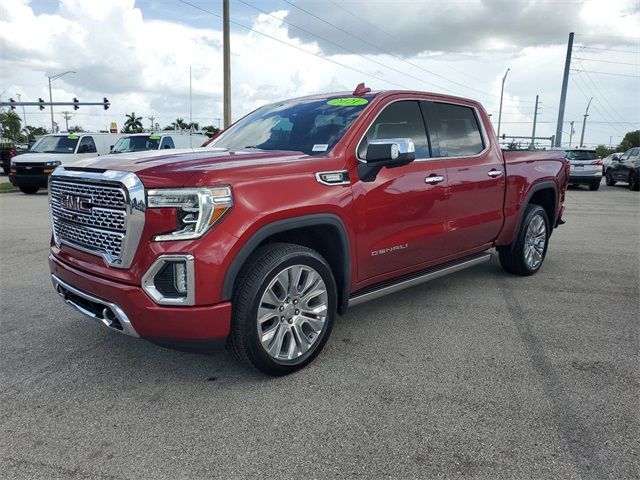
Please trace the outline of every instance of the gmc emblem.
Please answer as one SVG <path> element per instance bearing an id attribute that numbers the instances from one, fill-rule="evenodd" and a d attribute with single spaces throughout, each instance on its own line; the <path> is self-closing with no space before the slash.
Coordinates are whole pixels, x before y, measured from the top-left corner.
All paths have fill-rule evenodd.
<path id="1" fill-rule="evenodd" d="M 63 207 L 68 210 L 85 213 L 91 213 L 91 198 L 76 196 L 68 194 L 61 194 L 60 198 L 60 202 Z"/>

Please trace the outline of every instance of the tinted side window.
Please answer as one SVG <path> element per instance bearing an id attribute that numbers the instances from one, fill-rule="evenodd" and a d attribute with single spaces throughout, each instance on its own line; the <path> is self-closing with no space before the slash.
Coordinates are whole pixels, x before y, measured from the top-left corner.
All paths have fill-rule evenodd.
<path id="1" fill-rule="evenodd" d="M 93 138 L 89 136 L 86 136 L 81 139 L 79 148 L 78 149 L 78 153 L 96 153 L 97 149 Z"/>
<path id="2" fill-rule="evenodd" d="M 415 154 L 417 159 L 429 157 L 429 148 L 424 121 L 422 115 L 419 105 L 417 101 L 400 101 L 387 105 L 368 130 L 358 147 L 358 157 L 364 159 L 366 154 L 367 147 L 370 141 L 380 139 L 405 138 L 411 138 L 415 145 Z"/>
<path id="3" fill-rule="evenodd" d="M 426 112 L 427 123 L 432 146 L 432 156 L 437 157 L 447 157 L 468 156 L 480 153 L 485 148 L 478 122 L 473 109 L 468 107 L 443 103 L 429 102 L 423 102 Z"/>
<path id="4" fill-rule="evenodd" d="M 161 142 L 160 149 L 171 149 L 175 148 L 174 143 L 171 137 L 167 136 L 163 138 Z"/>

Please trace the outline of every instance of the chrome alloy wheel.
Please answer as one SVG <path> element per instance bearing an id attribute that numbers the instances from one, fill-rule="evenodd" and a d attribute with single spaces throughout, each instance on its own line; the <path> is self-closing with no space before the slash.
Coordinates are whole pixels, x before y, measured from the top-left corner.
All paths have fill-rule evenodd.
<path id="1" fill-rule="evenodd" d="M 279 272 L 270 282 L 262 295 L 258 309 L 257 318 L 258 337 L 265 351 L 274 359 L 286 362 L 300 357 L 314 347 L 320 337 L 326 322 L 328 305 L 328 296 L 325 282 L 317 271 L 306 265 L 292 265 Z"/>
<path id="2" fill-rule="evenodd" d="M 534 270 L 538 268 L 542 262 L 543 257 L 547 240 L 546 235 L 546 227 L 545 222 L 542 216 L 538 214 L 532 218 L 527 228 L 524 245 L 524 258 L 527 265 L 530 269 Z"/>

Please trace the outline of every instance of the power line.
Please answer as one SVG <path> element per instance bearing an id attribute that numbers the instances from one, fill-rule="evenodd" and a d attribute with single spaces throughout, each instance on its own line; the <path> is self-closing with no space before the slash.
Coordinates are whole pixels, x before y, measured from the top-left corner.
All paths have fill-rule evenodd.
<path id="1" fill-rule="evenodd" d="M 624 120 L 624 116 L 619 113 L 610 103 L 604 95 L 600 89 L 597 84 L 587 72 L 584 72 L 587 79 L 595 89 L 600 96 L 596 98 L 602 99 L 607 106 L 607 107 L 615 114 L 611 116 L 612 118 L 617 117 L 616 120 Z M 632 124 L 628 122 L 630 125 Z"/>
<path id="2" fill-rule="evenodd" d="M 462 87 L 468 89 L 494 97 L 498 97 L 498 95 L 478 89 L 456 81 L 426 69 L 395 54 L 353 34 L 347 30 L 342 28 L 295 4 L 288 0 L 282 0 L 282 1 L 316 19 L 351 37 L 356 39 L 394 58 L 427 73 Z"/>
<path id="3" fill-rule="evenodd" d="M 624 53 L 633 54 L 637 55 L 640 51 L 625 50 L 594 47 L 590 47 L 582 45 L 580 46 L 576 46 L 575 48 L 590 50 L 601 51 L 609 51 L 619 53 Z"/>
<path id="4" fill-rule="evenodd" d="M 410 89 L 410 88 L 383 78 L 374 75 L 331 59 L 284 41 L 265 33 L 259 31 L 235 21 L 230 20 L 230 23 L 273 40 L 277 42 L 296 49 L 324 60 L 367 76 L 404 89 Z M 222 18 L 222 15 L 210 11 L 196 5 L 190 3 L 185 0 L 176 0 L 179 2 L 206 13 L 214 16 L 218 18 Z"/>
<path id="5" fill-rule="evenodd" d="M 237 1 L 262 13 L 278 20 L 297 29 L 335 46 L 363 59 L 371 62 L 402 75 L 406 76 L 415 80 L 440 89 L 447 90 L 436 84 L 431 83 L 420 78 L 400 71 L 383 63 L 368 57 L 324 37 L 316 34 L 306 29 L 278 17 L 243 0 L 237 0 Z"/>
<path id="6" fill-rule="evenodd" d="M 640 78 L 640 76 L 638 75 L 623 74 L 606 72 L 593 71 L 589 70 L 576 69 L 572 69 L 572 71 L 578 73 L 582 72 L 598 74 L 605 75 L 616 76 L 627 77 L 636 78 Z"/>
<path id="7" fill-rule="evenodd" d="M 587 61 L 604 63 L 613 64 L 625 65 L 636 66 L 640 66 L 640 64 L 639 63 L 619 62 L 612 61 L 602 60 L 587 58 L 580 58 L 576 57 L 575 60 L 580 61 Z"/>

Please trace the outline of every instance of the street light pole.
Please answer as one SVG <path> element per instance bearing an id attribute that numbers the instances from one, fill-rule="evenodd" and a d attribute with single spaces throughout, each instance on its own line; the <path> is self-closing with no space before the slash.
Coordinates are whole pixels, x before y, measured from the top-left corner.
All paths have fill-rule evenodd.
<path id="1" fill-rule="evenodd" d="M 583 118 L 582 133 L 581 131 L 580 147 L 583 147 L 586 124 L 586 122 L 590 105 L 594 97 L 591 97 L 586 108 L 585 114 L 584 114 Z"/>
<path id="2" fill-rule="evenodd" d="M 498 142 L 500 138 L 501 119 L 502 115 L 503 98 L 505 82 L 508 74 L 511 68 L 507 68 L 507 69 L 504 76 L 502 80 L 502 84 L 500 100 L 499 113 L 497 132 Z"/>
<path id="3" fill-rule="evenodd" d="M 67 71 L 53 76 L 48 76 L 49 85 L 50 103 L 53 103 L 52 96 L 52 89 L 51 85 L 52 81 L 53 81 L 67 74 L 72 73 L 77 73 L 74 71 Z M 51 123 L 51 132 L 54 133 L 54 124 L 53 109 L 53 105 L 50 105 Z"/>

